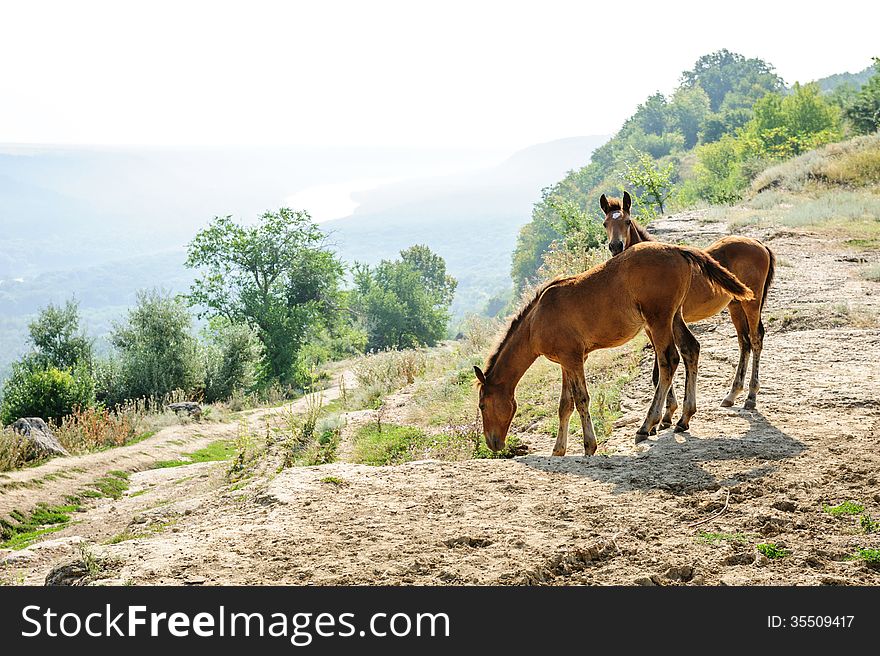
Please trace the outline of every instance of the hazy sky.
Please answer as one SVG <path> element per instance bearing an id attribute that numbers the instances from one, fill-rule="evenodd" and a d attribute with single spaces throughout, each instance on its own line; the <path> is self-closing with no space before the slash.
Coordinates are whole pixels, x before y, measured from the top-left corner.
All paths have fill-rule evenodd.
<path id="1" fill-rule="evenodd" d="M 751 1 L 709 2 L 503 2 L 455 1 L 185 2 L 0 1 L 0 142 L 155 145 L 301 144 L 320 145 L 391 145 L 514 148 L 568 136 L 614 132 L 640 101 L 657 89 L 669 93 L 698 56 L 723 47 L 770 61 L 789 83 L 864 68 L 880 50 L 875 30 L 880 22 L 880 3 L 840 1 L 829 3 Z"/>

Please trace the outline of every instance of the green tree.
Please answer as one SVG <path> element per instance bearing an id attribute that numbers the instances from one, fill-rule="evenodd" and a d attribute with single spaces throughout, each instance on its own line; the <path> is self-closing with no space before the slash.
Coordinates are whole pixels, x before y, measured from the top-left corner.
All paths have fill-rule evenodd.
<path id="1" fill-rule="evenodd" d="M 236 394 L 249 391 L 256 385 L 258 378 L 258 369 L 262 360 L 262 346 L 250 327 L 244 324 L 233 325 L 218 316 L 211 321 L 206 335 L 208 344 L 204 347 L 205 359 L 205 401 L 210 402 L 225 400 Z"/>
<path id="2" fill-rule="evenodd" d="M 298 357 L 302 348 L 315 333 L 340 316 L 339 287 L 343 272 L 342 264 L 325 245 L 325 236 L 306 212 L 283 208 L 276 212 L 266 212 L 252 226 L 236 224 L 230 216 L 214 218 L 206 229 L 200 231 L 189 245 L 187 266 L 201 270 L 201 275 L 193 284 L 187 298 L 190 304 L 199 307 L 202 315 L 223 317 L 233 324 L 245 323 L 254 329 L 263 346 L 266 375 L 270 378 L 285 383 L 301 384 L 304 380 Z"/>
<path id="3" fill-rule="evenodd" d="M 686 88 L 682 87 L 675 92 L 669 105 L 669 109 L 672 119 L 672 127 L 683 136 L 683 147 L 690 150 L 697 144 L 700 132 L 711 111 L 709 98 L 703 89 L 699 87 Z"/>
<path id="4" fill-rule="evenodd" d="M 69 299 L 64 306 L 50 304 L 40 312 L 38 318 L 29 325 L 30 340 L 36 350 L 36 357 L 40 363 L 63 370 L 72 369 L 81 364 L 90 365 L 92 358 L 92 342 L 81 329 L 78 305 L 75 301 Z"/>
<path id="5" fill-rule="evenodd" d="M 795 84 L 790 94 L 767 94 L 755 103 L 751 120 L 743 129 L 739 138 L 743 142 L 745 155 L 776 160 L 789 158 L 841 138 L 839 109 L 823 97 L 816 84 L 802 85 Z"/>
<path id="6" fill-rule="evenodd" d="M 39 417 L 45 420 L 57 421 L 79 407 L 85 407 L 95 404 L 95 390 L 93 378 L 86 373 L 78 375 L 74 372 L 61 370 L 55 367 L 44 368 L 31 366 L 26 362 L 14 364 L 11 375 L 4 384 L 2 406 L 0 406 L 0 424 L 7 425 L 22 417 Z"/>
<path id="7" fill-rule="evenodd" d="M 433 346 L 444 337 L 449 318 L 449 309 L 457 283 L 454 278 L 446 274 L 445 261 L 424 246 L 415 246 L 401 252 L 400 260 L 392 261 L 384 260 L 374 267 L 359 264 L 355 266 L 353 304 L 365 324 L 368 336 L 367 347 L 372 349 L 393 348 L 407 348 L 424 345 Z"/>
<path id="8" fill-rule="evenodd" d="M 124 398 L 151 396 L 160 397 L 176 390 L 192 393 L 202 386 L 203 372 L 198 350 L 199 345 L 192 333 L 192 321 L 186 306 L 177 299 L 157 290 L 138 292 L 136 306 L 129 310 L 126 320 L 115 325 L 110 338 L 119 355 L 119 385 Z"/>
<path id="9" fill-rule="evenodd" d="M 698 160 L 695 168 L 697 191 L 701 197 L 714 203 L 733 203 L 741 198 L 742 190 L 748 183 L 742 171 L 742 147 L 735 137 L 728 135 L 717 141 L 699 146 L 696 151 Z"/>
<path id="10" fill-rule="evenodd" d="M 665 212 L 665 203 L 674 191 L 672 180 L 674 173 L 674 163 L 670 162 L 663 166 L 659 165 L 650 155 L 635 151 L 634 160 L 626 163 L 623 178 L 627 185 L 635 190 L 635 202 L 645 220 L 650 220 L 657 215 L 654 206 L 658 208 L 661 214 Z"/>
<path id="11" fill-rule="evenodd" d="M 711 111 L 716 112 L 737 107 L 747 107 L 768 92 L 781 92 L 784 88 L 783 80 L 776 74 L 772 66 L 762 60 L 754 58 L 749 59 L 739 54 L 723 49 L 699 58 L 692 69 L 682 73 L 682 86 L 686 88 L 701 87 L 709 98 Z"/>
<path id="12" fill-rule="evenodd" d="M 880 58 L 874 58 L 875 73 L 854 97 L 849 105 L 845 110 L 845 115 L 857 134 L 870 134 L 880 129 Z"/>

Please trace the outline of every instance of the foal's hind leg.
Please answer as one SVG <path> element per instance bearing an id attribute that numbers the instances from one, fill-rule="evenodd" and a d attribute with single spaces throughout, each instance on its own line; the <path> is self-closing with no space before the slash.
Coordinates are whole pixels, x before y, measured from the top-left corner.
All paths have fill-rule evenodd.
<path id="1" fill-rule="evenodd" d="M 574 399 L 572 393 L 569 377 L 563 368 L 562 377 L 562 390 L 559 403 L 559 426 L 557 438 L 552 454 L 555 456 L 564 456 L 567 448 L 567 442 L 570 419 L 572 413 L 574 409 Z"/>
<path id="2" fill-rule="evenodd" d="M 743 389 L 746 372 L 752 349 L 752 343 L 749 336 L 749 323 L 743 306 L 740 302 L 734 301 L 728 307 L 729 314 L 736 330 L 740 351 L 739 361 L 730 391 L 721 403 L 721 407 L 731 407 L 736 402 L 736 398 Z"/>
<path id="3" fill-rule="evenodd" d="M 698 342 L 683 320 L 680 311 L 674 319 L 673 327 L 675 342 L 679 349 L 686 368 L 684 405 L 681 417 L 675 428 L 676 432 L 686 431 L 689 427 L 689 422 L 696 411 L 696 384 L 700 346 Z"/>
<path id="4" fill-rule="evenodd" d="M 746 308 L 749 320 L 749 332 L 753 350 L 752 365 L 752 371 L 748 395 L 743 408 L 752 409 L 756 408 L 756 396 L 759 389 L 759 366 L 765 332 L 762 320 L 760 314 L 760 305 L 756 308 Z"/>
<path id="5" fill-rule="evenodd" d="M 657 325 L 658 321 L 654 326 L 646 326 L 646 331 L 651 341 L 657 356 L 659 374 L 658 381 L 650 408 L 642 426 L 637 432 L 635 442 L 639 443 L 647 438 L 651 431 L 660 421 L 664 401 L 667 397 L 672 381 L 673 376 L 680 360 L 679 354 L 674 342 L 671 325 Z"/>

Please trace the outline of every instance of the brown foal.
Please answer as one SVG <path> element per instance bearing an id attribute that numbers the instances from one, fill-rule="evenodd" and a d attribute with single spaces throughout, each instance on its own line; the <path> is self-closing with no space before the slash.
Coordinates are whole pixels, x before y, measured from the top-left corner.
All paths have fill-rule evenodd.
<path id="1" fill-rule="evenodd" d="M 765 331 L 761 317 L 768 290 L 773 280 L 775 271 L 775 256 L 771 250 L 755 239 L 737 236 L 729 236 L 719 239 L 703 251 L 732 273 L 753 291 L 755 297 L 745 301 L 736 299 L 724 290 L 708 284 L 699 276 L 695 274 L 682 308 L 683 318 L 686 323 L 692 323 L 715 315 L 727 307 L 737 333 L 740 350 L 739 361 L 730 391 L 720 405 L 726 407 L 732 406 L 743 389 L 750 354 L 752 358 L 752 369 L 748 395 L 744 407 L 752 410 L 756 405 L 756 396 L 759 390 L 759 366 Z M 614 256 L 637 244 L 656 240 L 630 216 L 631 200 L 629 193 L 624 192 L 623 199 L 600 197 L 600 206 L 605 215 L 604 224 L 608 238 L 608 247 Z M 664 428 L 670 425 L 677 406 L 674 390 L 670 387 L 666 413 L 659 427 Z M 654 378 L 658 375 L 658 365 L 655 357 Z"/>
<path id="2" fill-rule="evenodd" d="M 657 354 L 658 372 L 654 396 L 644 421 L 636 436 L 636 442 L 643 440 L 658 425 L 680 356 L 686 367 L 686 386 L 683 413 L 676 429 L 685 431 L 696 409 L 696 381 L 699 344 L 682 319 L 681 308 L 694 279 L 698 279 L 708 286 L 718 286 L 727 294 L 744 301 L 752 298 L 751 290 L 707 254 L 697 249 L 651 242 L 634 246 L 621 255 L 580 274 L 551 281 L 539 289 L 536 295 L 513 319 L 504 336 L 488 359 L 484 370 L 474 367 L 480 387 L 479 403 L 487 446 L 494 451 L 502 450 L 516 409 L 515 390 L 520 378 L 541 354 L 561 366 L 563 383 L 559 406 L 559 429 L 553 455 L 565 455 L 570 417 L 575 407 L 580 414 L 586 455 L 595 453 L 597 445 L 589 409 L 590 400 L 584 373 L 584 362 L 591 351 L 625 344 L 644 328 Z"/>

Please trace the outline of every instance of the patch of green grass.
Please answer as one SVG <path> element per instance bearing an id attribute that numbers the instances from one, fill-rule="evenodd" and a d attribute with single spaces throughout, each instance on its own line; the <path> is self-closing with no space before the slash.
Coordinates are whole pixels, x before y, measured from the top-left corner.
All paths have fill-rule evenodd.
<path id="1" fill-rule="evenodd" d="M 870 515 L 864 514 L 860 520 L 860 525 L 864 532 L 868 534 L 873 533 L 880 531 L 880 521 L 876 521 L 872 519 Z"/>
<path id="2" fill-rule="evenodd" d="M 119 499 L 128 488 L 129 484 L 128 479 L 130 475 L 126 472 L 115 470 L 107 473 L 108 475 L 100 478 L 88 484 L 86 488 L 78 492 L 79 496 L 85 498 L 106 498 Z"/>
<path id="3" fill-rule="evenodd" d="M 859 548 L 851 558 L 855 560 L 862 560 L 869 564 L 876 565 L 880 565 L 880 549 L 864 548 Z"/>
<path id="4" fill-rule="evenodd" d="M 823 511 L 833 516 L 852 515 L 856 515 L 861 514 L 864 510 L 864 506 L 858 502 L 852 501 L 845 501 L 835 506 L 823 505 Z"/>
<path id="5" fill-rule="evenodd" d="M 413 454 L 420 444 L 424 443 L 427 437 L 420 429 L 414 427 L 383 424 L 380 428 L 371 423 L 359 428 L 354 438 L 354 449 L 353 453 L 355 462 L 377 466 L 396 464 L 413 460 Z"/>
<path id="6" fill-rule="evenodd" d="M 706 532 L 702 532 L 698 535 L 698 539 L 703 542 L 711 544 L 719 544 L 723 542 L 732 542 L 744 544 L 750 542 L 750 538 L 747 534 L 740 533 Z"/>
<path id="7" fill-rule="evenodd" d="M 126 443 L 128 445 L 136 444 L 150 438 L 155 435 L 159 431 L 152 430 L 143 433 L 133 438 Z"/>
<path id="8" fill-rule="evenodd" d="M 70 521 L 70 514 L 80 509 L 78 504 L 72 504 L 60 506 L 49 506 L 45 504 L 39 504 L 28 516 L 18 511 L 13 511 L 10 515 L 10 519 L 0 519 L 0 547 L 10 549 L 21 549 L 31 544 L 44 535 L 62 530 Z"/>
<path id="9" fill-rule="evenodd" d="M 769 559 L 780 559 L 790 555 L 791 551 L 780 547 L 773 543 L 760 543 L 756 545 L 756 550 L 758 551 Z"/>
<path id="10" fill-rule="evenodd" d="M 326 476 L 328 477 L 321 478 L 320 482 L 334 485 L 339 487 L 344 486 L 350 485 L 350 483 L 344 479 L 336 476 Z"/>
<path id="11" fill-rule="evenodd" d="M 154 464 L 152 468 L 171 468 L 189 465 L 197 463 L 224 461 L 231 459 L 235 455 L 236 451 L 234 444 L 225 440 L 220 440 L 212 443 L 202 449 L 196 451 L 185 455 L 185 459 L 161 461 Z"/>

